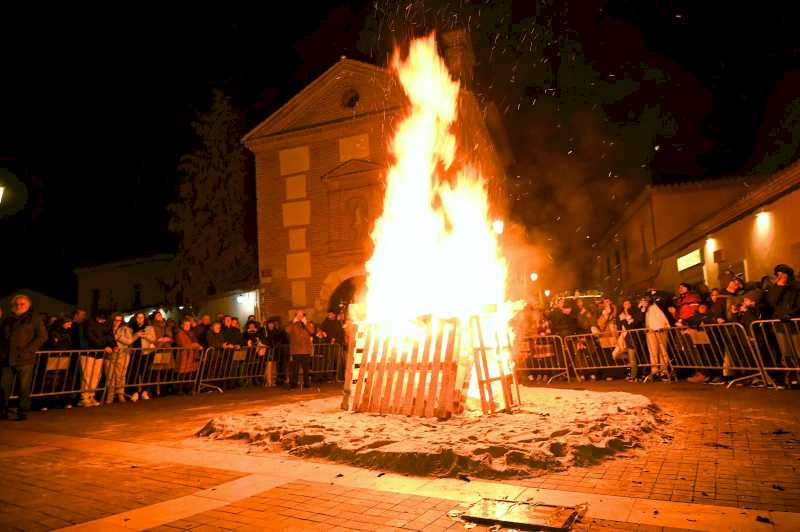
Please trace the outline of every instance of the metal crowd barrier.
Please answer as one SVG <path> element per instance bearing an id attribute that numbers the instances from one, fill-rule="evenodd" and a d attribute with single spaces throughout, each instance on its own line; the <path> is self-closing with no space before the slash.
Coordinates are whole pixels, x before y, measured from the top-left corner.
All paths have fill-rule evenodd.
<path id="1" fill-rule="evenodd" d="M 761 378 L 767 381 L 757 352 L 753 347 L 753 343 L 744 327 L 740 323 L 705 324 L 697 329 L 682 327 L 671 328 L 667 337 L 670 368 L 677 369 L 712 370 L 721 372 L 726 377 L 735 372 L 747 372 L 748 374 L 737 377 L 728 382 L 729 387 L 739 382 Z"/>
<path id="2" fill-rule="evenodd" d="M 750 330 L 755 346 L 760 358 L 765 375 L 770 383 L 768 373 L 786 373 L 795 372 L 800 373 L 800 317 L 788 321 L 774 320 L 761 320 L 751 323 Z"/>
<path id="3" fill-rule="evenodd" d="M 564 377 L 570 382 L 569 369 L 564 341 L 560 336 L 552 335 L 541 335 L 522 338 L 519 345 L 515 362 L 515 370 L 520 373 L 544 375 L 548 384 L 558 377 Z"/>
<path id="4" fill-rule="evenodd" d="M 102 350 L 52 350 L 37 352 L 31 382 L 31 398 L 56 397 L 71 397 L 83 394 L 83 397 L 95 397 L 99 395 L 101 402 L 105 394 L 104 366 L 110 361 L 116 358 L 116 353 L 107 353 Z M 18 383 L 15 379 L 10 395 L 11 398 L 18 398 Z"/>
<path id="5" fill-rule="evenodd" d="M 650 368 L 648 379 L 654 374 L 672 369 L 719 370 L 725 375 L 735 372 L 748 372 L 730 381 L 728 385 L 761 377 L 765 382 L 774 384 L 768 373 L 800 373 L 800 317 L 789 321 L 761 320 L 751 323 L 749 332 L 739 323 L 709 324 L 696 329 L 680 327 L 661 330 L 637 329 L 562 337 L 553 335 L 526 338 L 517 355 L 516 370 L 520 372 L 544 374 L 550 382 L 561 376 L 569 377 L 570 365 L 580 381 L 583 373 L 608 370 L 630 370 L 631 376 L 637 377 L 641 368 Z M 233 382 L 242 384 L 262 380 L 265 386 L 274 386 L 278 378 L 288 379 L 290 372 L 289 345 L 261 346 L 236 349 L 218 349 L 195 350 L 178 348 L 118 349 L 109 353 L 101 350 L 38 351 L 31 384 L 31 398 L 68 397 L 91 401 L 110 400 L 121 394 L 129 396 L 135 392 L 160 393 L 162 385 L 193 392 L 208 389 L 222 391 L 221 386 Z M 313 344 L 310 376 L 315 379 L 342 380 L 344 373 L 343 346 L 336 344 Z M 17 398 L 17 381 L 12 386 L 11 398 Z"/>
<path id="6" fill-rule="evenodd" d="M 665 372 L 668 364 L 666 349 L 666 331 L 655 331 L 647 329 L 634 329 L 603 333 L 570 335 L 564 338 L 564 343 L 576 376 L 580 381 L 583 377 L 583 373 L 604 371 L 627 370 L 632 378 L 637 378 L 640 368 L 649 368 L 652 372 L 644 378 L 648 381 L 654 373 Z"/>
<path id="7" fill-rule="evenodd" d="M 220 349 L 208 348 L 204 354 L 204 364 L 200 371 L 198 379 L 198 390 L 212 389 L 222 392 L 222 385 L 236 383 L 242 385 L 251 383 L 258 379 L 264 379 L 268 383 L 267 369 L 272 359 L 271 350 L 266 346 L 257 346 L 253 347 L 231 348 Z"/>
<path id="8" fill-rule="evenodd" d="M 314 344 L 311 365 L 310 375 L 321 381 L 326 378 L 328 382 L 338 380 L 343 380 L 344 371 L 343 346 L 340 344 Z"/>
<path id="9" fill-rule="evenodd" d="M 117 370 L 121 375 L 125 375 L 125 381 L 122 385 L 127 396 L 146 391 L 151 395 L 160 395 L 162 386 L 177 389 L 181 392 L 193 393 L 196 389 L 196 384 L 200 370 L 204 365 L 204 351 L 200 349 L 191 349 L 175 347 L 168 348 L 120 349 L 118 353 Z M 116 395 L 120 393 L 120 385 L 117 384 L 113 393 Z"/>
<path id="10" fill-rule="evenodd" d="M 266 386 L 275 386 L 277 379 L 287 382 L 291 369 L 291 358 L 288 344 L 271 347 L 264 346 L 224 349 L 207 349 L 204 356 L 205 363 L 202 368 L 198 380 L 198 390 L 210 389 L 222 392 L 222 385 L 229 383 L 247 384 L 260 380 Z M 342 346 L 337 344 L 314 344 L 310 362 L 309 377 L 319 381 L 325 379 L 336 380 L 342 366 Z"/>

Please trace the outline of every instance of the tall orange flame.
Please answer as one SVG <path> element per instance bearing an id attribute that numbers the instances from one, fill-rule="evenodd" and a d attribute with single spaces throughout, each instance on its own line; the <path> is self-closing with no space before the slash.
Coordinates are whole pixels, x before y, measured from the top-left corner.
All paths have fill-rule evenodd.
<path id="1" fill-rule="evenodd" d="M 438 54 L 434 34 L 413 41 L 404 60 L 396 52 L 391 65 L 411 103 L 409 113 L 398 125 L 390 147 L 395 162 L 387 172 L 383 210 L 371 234 L 374 244 L 373 254 L 367 263 L 366 294 L 356 320 L 378 325 L 392 337 L 394 346 L 432 333 L 419 318 L 430 316 L 435 336 L 437 320 L 458 318 L 459 360 L 469 364 L 478 340 L 469 318 L 481 317 L 480 333 L 492 346 L 487 379 L 511 373 L 508 323 L 512 315 L 512 304 L 506 300 L 507 263 L 501 252 L 497 231 L 490 216 L 487 182 L 475 166 L 458 162 L 458 143 L 454 129 L 458 119 L 459 83 L 452 79 L 442 58 Z M 480 397 L 479 384 L 474 370 L 469 378 L 467 397 Z M 500 396 L 499 382 L 491 384 L 496 396 Z M 378 356 L 387 358 L 390 349 Z"/>
<path id="2" fill-rule="evenodd" d="M 366 267 L 367 271 L 365 317 L 368 322 L 389 324 L 393 327 L 404 327 L 425 314 L 437 318 L 465 318 L 482 312 L 489 306 L 499 310 L 505 308 L 507 262 L 502 256 L 490 218 L 486 181 L 475 168 L 466 165 L 456 169 L 454 179 L 448 181 L 443 174 L 452 172 L 457 148 L 453 127 L 457 118 L 459 83 L 452 79 L 443 60 L 438 54 L 434 35 L 412 41 L 407 58 L 403 59 L 396 52 L 392 65 L 411 104 L 409 114 L 398 126 L 390 147 L 395 161 L 387 173 L 383 211 L 373 230 L 374 252 Z"/>

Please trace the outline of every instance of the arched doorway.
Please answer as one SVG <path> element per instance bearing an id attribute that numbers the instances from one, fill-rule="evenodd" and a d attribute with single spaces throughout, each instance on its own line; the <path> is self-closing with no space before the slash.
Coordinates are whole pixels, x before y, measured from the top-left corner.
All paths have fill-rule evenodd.
<path id="1" fill-rule="evenodd" d="M 365 284 L 366 271 L 363 263 L 351 263 L 329 273 L 325 278 L 323 282 L 318 295 L 315 299 L 314 306 L 315 319 L 323 320 L 327 310 L 333 306 L 338 306 L 343 301 L 347 301 L 351 302 L 353 297 L 358 293 L 358 289 Z M 352 290 L 353 294 L 350 294 L 351 288 L 342 287 L 342 285 L 348 286 L 348 280 L 355 286 L 355 290 Z M 339 291 L 342 295 L 333 296 L 335 291 Z"/>
<path id="2" fill-rule="evenodd" d="M 359 294 L 363 289 L 365 282 L 365 276 L 356 276 L 345 279 L 337 286 L 332 293 L 328 302 L 327 311 L 339 312 L 341 310 L 346 310 L 348 305 L 357 299 Z"/>

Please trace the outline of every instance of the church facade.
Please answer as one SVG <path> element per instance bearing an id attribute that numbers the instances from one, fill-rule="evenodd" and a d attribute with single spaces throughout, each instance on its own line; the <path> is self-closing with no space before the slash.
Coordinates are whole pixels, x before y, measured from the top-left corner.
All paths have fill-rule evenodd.
<path id="1" fill-rule="evenodd" d="M 388 148 L 396 124 L 406 111 L 406 100 L 401 87 L 388 70 L 344 57 L 243 138 L 243 142 L 255 155 L 258 235 L 259 303 L 262 314 L 289 316 L 302 308 L 314 319 L 320 319 L 325 312 L 352 298 L 354 290 L 364 282 L 366 262 L 371 254 L 370 230 L 382 207 L 384 174 L 391 160 Z M 481 106 L 476 96 L 468 90 L 462 90 L 459 106 L 459 141 L 472 152 L 483 173 L 490 178 L 490 192 L 500 201 L 500 190 L 509 156 L 507 149 L 497 149 L 497 138 L 504 138 L 502 131 L 490 131 L 486 124 L 500 124 L 495 108 Z M 469 81 L 473 61 L 468 40 L 462 32 L 440 37 L 448 67 L 465 82 Z"/>

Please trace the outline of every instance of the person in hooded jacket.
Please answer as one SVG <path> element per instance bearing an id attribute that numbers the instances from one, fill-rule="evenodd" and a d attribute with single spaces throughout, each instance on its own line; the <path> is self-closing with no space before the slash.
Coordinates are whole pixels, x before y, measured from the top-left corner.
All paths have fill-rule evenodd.
<path id="1" fill-rule="evenodd" d="M 110 331 L 101 330 L 105 323 L 105 317 L 99 314 L 90 320 L 86 318 L 86 312 L 80 309 L 74 313 L 75 318 L 80 320 L 73 324 L 73 336 L 80 344 L 79 360 L 81 372 L 81 398 L 77 406 L 86 407 L 92 407 L 101 405 L 96 399 L 97 388 L 103 371 L 103 359 L 106 351 L 111 352 L 109 345 L 114 343 L 109 337 Z M 81 331 L 75 332 L 76 327 Z"/>
<path id="2" fill-rule="evenodd" d="M 89 347 L 92 351 L 87 354 L 94 358 L 94 364 L 99 364 L 99 368 L 96 375 L 97 381 L 92 380 L 83 383 L 83 388 L 87 390 L 96 388 L 99 382 L 99 372 L 104 371 L 106 360 L 116 356 L 114 353 L 116 346 L 116 341 L 112 330 L 111 325 L 108 321 L 106 312 L 99 310 L 87 324 L 87 335 Z M 113 399 L 113 392 L 106 387 L 106 394 Z M 91 377 L 96 374 L 89 371 L 88 376 Z M 83 375 L 88 375 L 84 371 Z"/>
<path id="3" fill-rule="evenodd" d="M 257 320 L 253 319 L 247 321 L 245 325 L 244 336 L 245 346 L 254 347 L 261 345 L 266 345 L 267 341 L 266 334 L 263 328 Z"/>
<path id="4" fill-rule="evenodd" d="M 786 264 L 780 264 L 774 267 L 775 278 L 773 284 L 768 289 L 764 298 L 764 305 L 765 317 L 781 321 L 775 325 L 775 335 L 783 362 L 790 358 L 797 360 L 800 356 L 800 323 L 792 320 L 800 317 L 800 284 L 795 278 L 794 270 Z"/>
<path id="5" fill-rule="evenodd" d="M 88 316 L 86 310 L 78 308 L 73 314 L 72 319 L 73 324 L 72 329 L 73 339 L 72 344 L 75 349 L 89 349 L 88 332 Z"/>
<path id="6" fill-rule="evenodd" d="M 57 351 L 67 351 L 73 348 L 73 321 L 66 316 L 62 316 L 52 323 L 48 329 L 48 338 L 43 347 L 48 350 Z"/>

